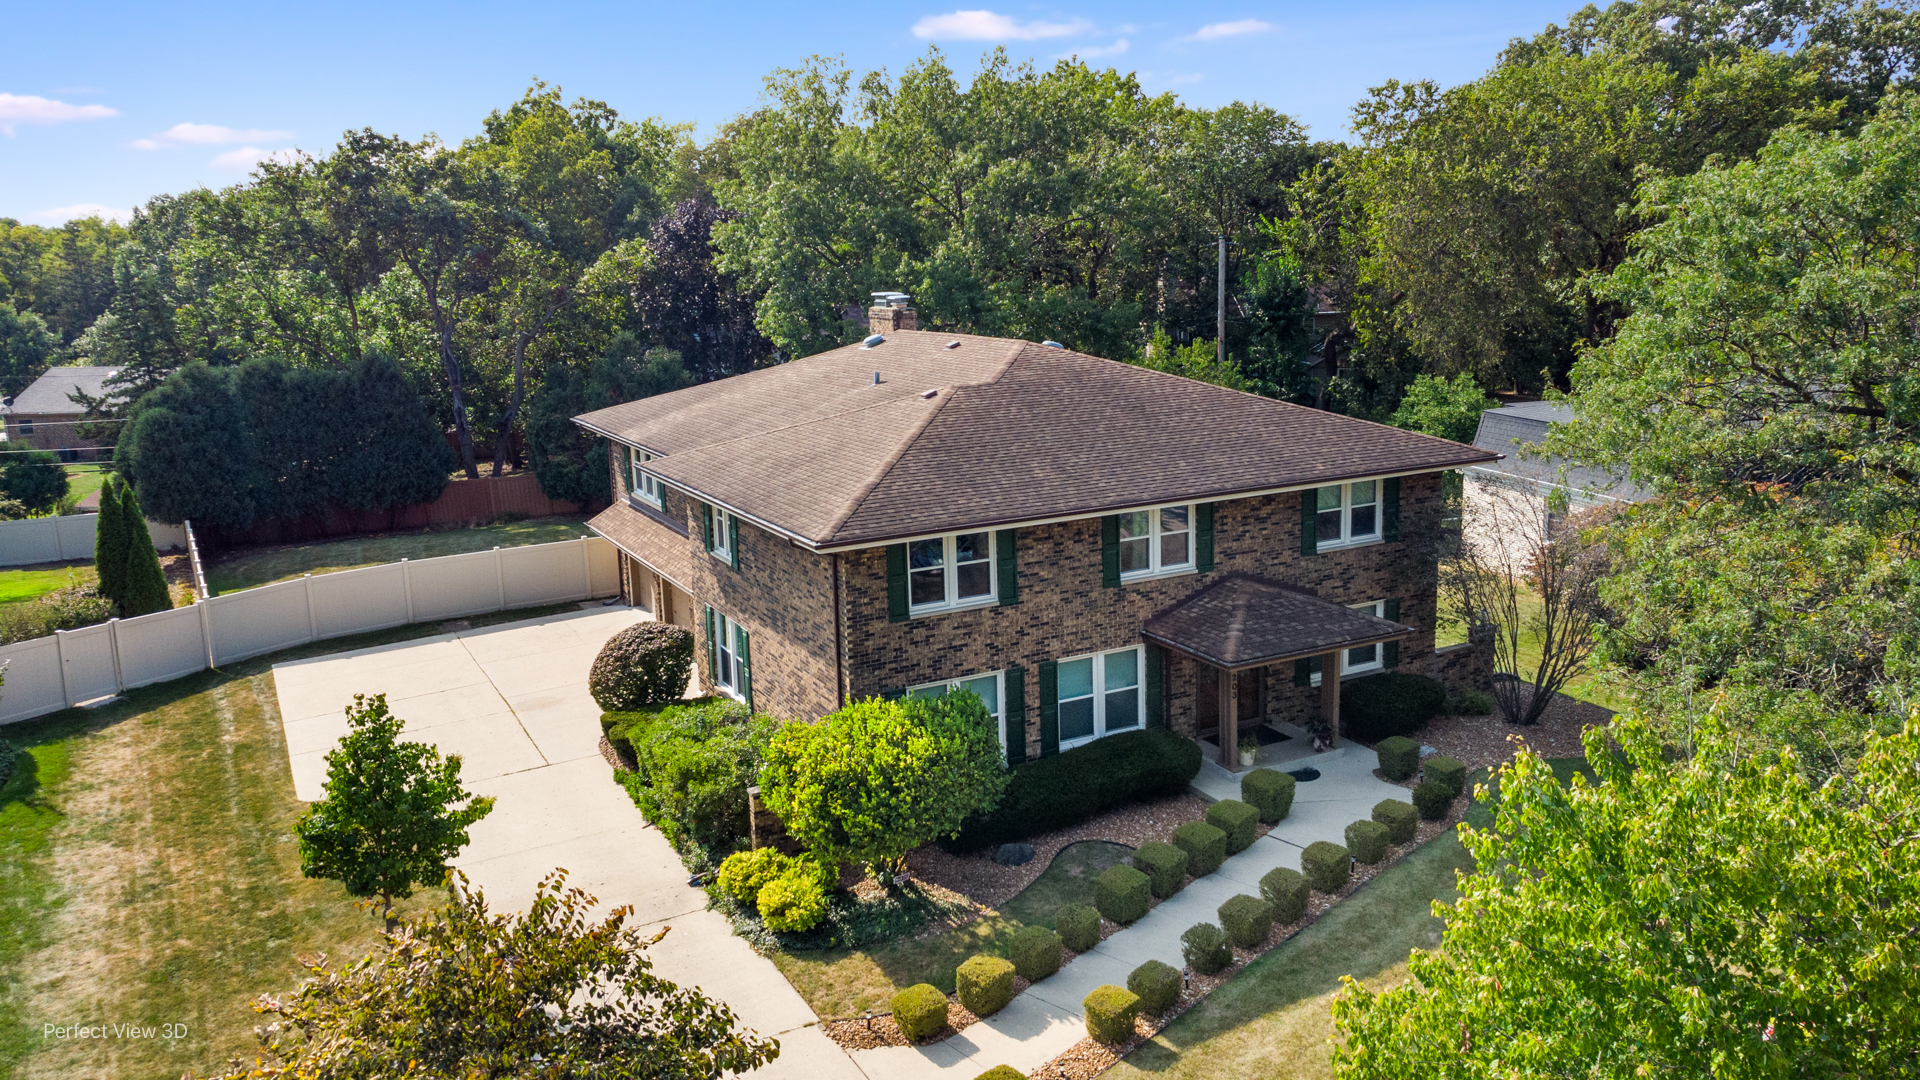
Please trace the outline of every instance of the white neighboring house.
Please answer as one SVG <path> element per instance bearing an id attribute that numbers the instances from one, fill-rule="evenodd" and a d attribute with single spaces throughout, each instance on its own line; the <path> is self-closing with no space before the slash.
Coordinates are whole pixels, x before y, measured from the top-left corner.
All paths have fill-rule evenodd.
<path id="1" fill-rule="evenodd" d="M 1548 499 L 1556 492 L 1564 492 L 1571 510 L 1644 501 L 1650 494 L 1625 478 L 1553 457 L 1521 456 L 1520 447 L 1544 443 L 1553 425 L 1573 420 L 1573 408 L 1565 402 L 1536 401 L 1510 405 L 1483 411 L 1473 446 L 1504 455 L 1498 462 L 1465 468 L 1463 538 L 1486 551 L 1500 550 L 1517 554 L 1534 551 L 1553 520 Z"/>

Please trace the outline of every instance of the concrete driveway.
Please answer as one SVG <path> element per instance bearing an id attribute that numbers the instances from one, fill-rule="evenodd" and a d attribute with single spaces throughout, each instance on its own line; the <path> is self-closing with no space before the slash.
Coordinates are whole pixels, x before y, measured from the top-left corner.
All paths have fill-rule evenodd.
<path id="1" fill-rule="evenodd" d="M 494 811 L 470 830 L 471 843 L 455 862 L 496 910 L 525 910 L 541 877 L 559 866 L 571 871 L 569 880 L 608 905 L 633 905 L 632 926 L 672 925 L 671 933 L 647 951 L 659 975 L 727 1003 L 745 1026 L 780 1039 L 781 1057 L 753 1077 L 864 1077 L 859 1067 L 817 1027 L 817 1017 L 771 963 L 734 935 L 724 918 L 706 909 L 706 893 L 686 884 L 687 873 L 660 831 L 647 825 L 599 753 L 599 711 L 585 688 L 591 662 L 608 637 L 647 615 L 618 605 L 455 633 L 393 645 L 275 665 L 273 671 L 297 797 L 312 802 L 323 794 L 326 753 L 346 731 L 344 711 L 355 693 L 387 693 L 390 710 L 406 722 L 406 736 L 463 756 L 462 777 L 470 791 L 496 799 Z"/>

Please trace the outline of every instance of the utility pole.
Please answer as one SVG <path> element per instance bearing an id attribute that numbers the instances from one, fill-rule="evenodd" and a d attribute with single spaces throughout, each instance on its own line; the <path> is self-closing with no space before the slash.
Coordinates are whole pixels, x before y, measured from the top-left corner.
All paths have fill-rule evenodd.
<path id="1" fill-rule="evenodd" d="M 1216 332 L 1217 360 L 1223 367 L 1226 362 L 1226 284 L 1227 262 L 1227 236 L 1222 232 L 1218 237 L 1217 324 Z"/>

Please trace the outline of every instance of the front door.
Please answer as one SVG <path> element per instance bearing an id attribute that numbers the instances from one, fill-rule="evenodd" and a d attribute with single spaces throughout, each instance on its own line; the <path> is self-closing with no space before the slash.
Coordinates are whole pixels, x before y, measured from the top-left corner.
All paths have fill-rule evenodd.
<path id="1" fill-rule="evenodd" d="M 1217 740 L 1221 717 L 1220 669 L 1206 664 L 1196 664 L 1196 734 Z M 1235 679 L 1239 724 L 1242 731 L 1261 723 L 1264 715 L 1262 697 L 1265 669 L 1242 670 Z"/>

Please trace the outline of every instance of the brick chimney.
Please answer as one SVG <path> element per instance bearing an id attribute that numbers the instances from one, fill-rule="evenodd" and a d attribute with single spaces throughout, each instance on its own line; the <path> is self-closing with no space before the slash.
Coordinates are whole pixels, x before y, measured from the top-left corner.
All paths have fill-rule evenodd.
<path id="1" fill-rule="evenodd" d="M 917 330 L 917 314 L 910 304 L 910 295 L 898 292 L 876 292 L 872 294 L 874 301 L 868 312 L 870 333 L 885 335 L 897 330 Z"/>

